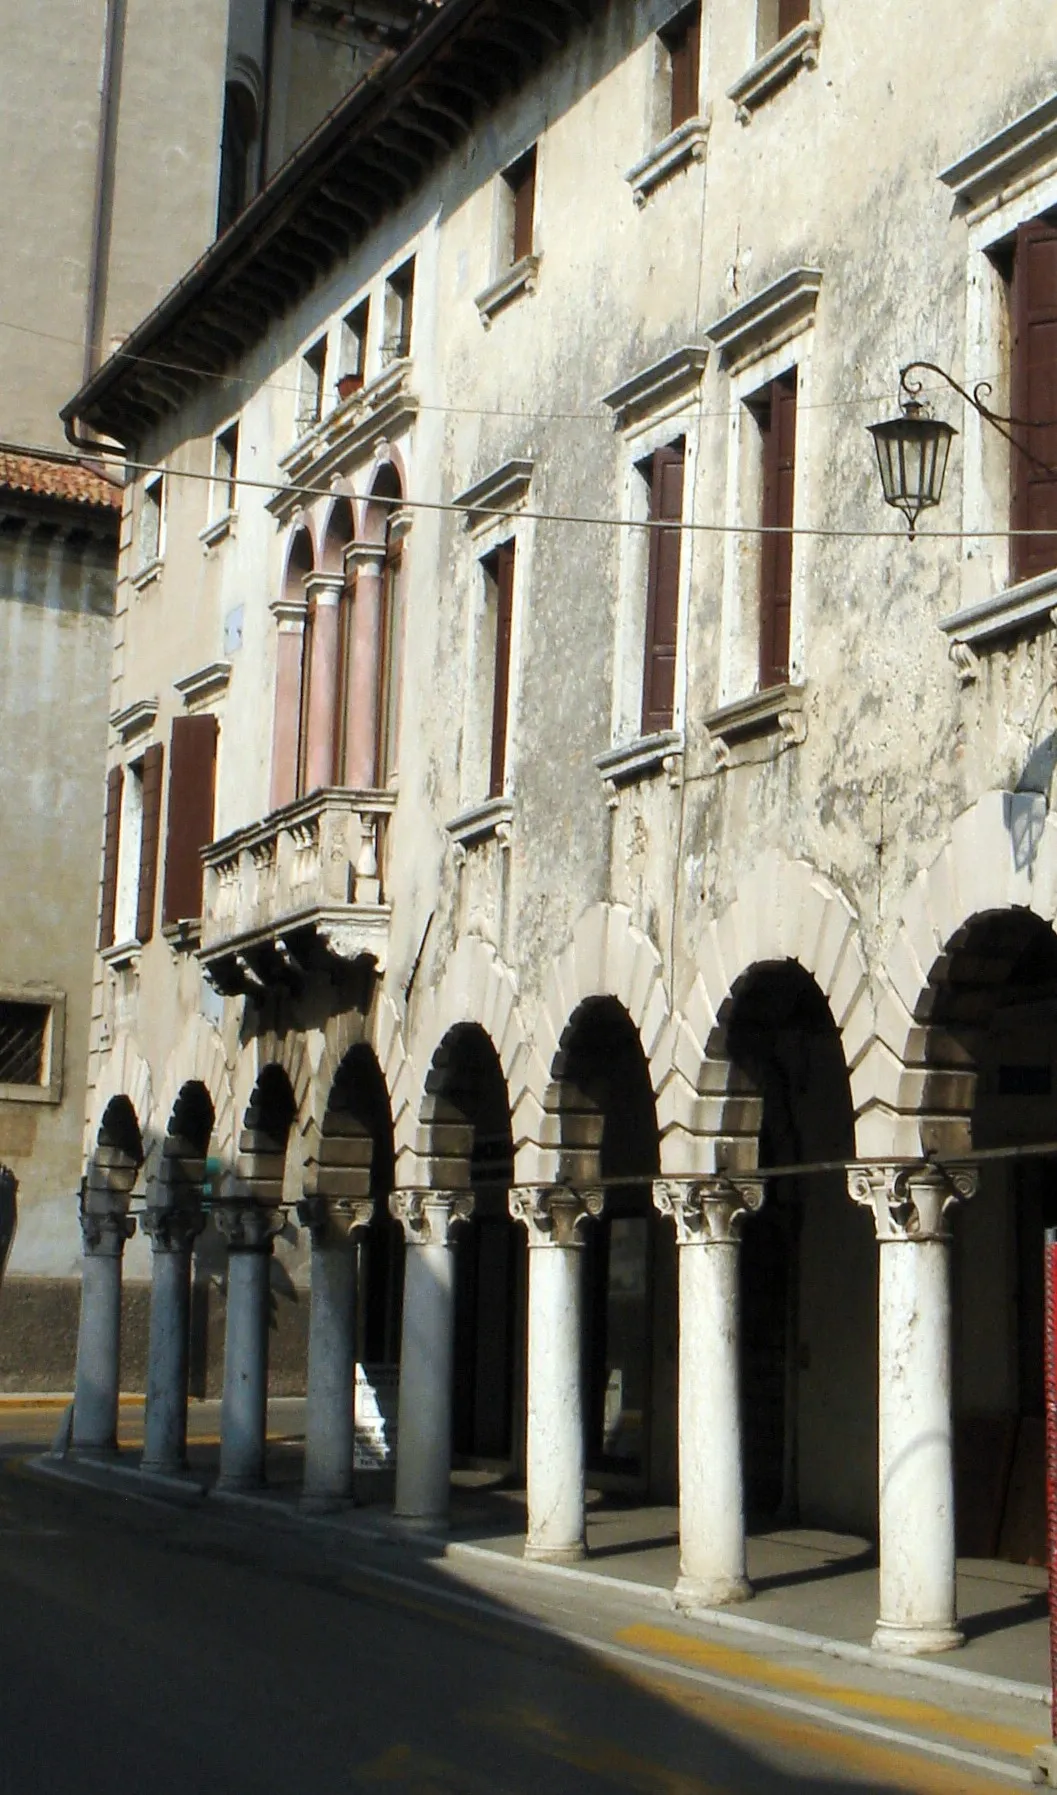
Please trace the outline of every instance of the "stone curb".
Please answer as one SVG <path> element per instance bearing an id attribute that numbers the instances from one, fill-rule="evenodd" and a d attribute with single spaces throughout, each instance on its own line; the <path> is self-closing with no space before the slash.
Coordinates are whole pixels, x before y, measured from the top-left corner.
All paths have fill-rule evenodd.
<path id="1" fill-rule="evenodd" d="M 160 1473 L 143 1472 L 137 1467 L 114 1462 L 42 1454 L 23 1461 L 26 1470 L 32 1475 L 73 1483 L 107 1492 L 133 1496 L 143 1500 L 155 1499 L 187 1506 L 198 1506 L 207 1495 L 209 1485 L 190 1476 L 185 1479 Z"/>
<path id="2" fill-rule="evenodd" d="M 43 1457 L 26 1461 L 27 1468 L 52 1477 L 113 1489 L 116 1482 L 122 1493 L 162 1497 L 195 1506 L 202 1498 L 227 1508 L 246 1511 L 286 1529 L 322 1532 L 346 1543 L 357 1538 L 404 1548 L 416 1542 L 436 1550 L 438 1557 L 484 1563 L 521 1575 L 546 1578 L 631 1598 L 648 1607 L 675 1613 L 697 1624 L 881 1670 L 905 1674 L 988 1695 L 1051 1705 L 1051 1691 L 1046 1687 L 921 1658 L 899 1657 L 849 1642 L 735 1614 L 727 1610 L 678 1603 L 672 1590 L 574 1567 L 515 1558 L 495 1549 L 412 1528 L 386 1516 L 369 1517 L 361 1510 L 346 1511 L 340 1518 L 303 1512 L 280 1500 L 247 1492 L 225 1491 L 139 1471 L 136 1467 L 108 1464 L 88 1465 Z"/>

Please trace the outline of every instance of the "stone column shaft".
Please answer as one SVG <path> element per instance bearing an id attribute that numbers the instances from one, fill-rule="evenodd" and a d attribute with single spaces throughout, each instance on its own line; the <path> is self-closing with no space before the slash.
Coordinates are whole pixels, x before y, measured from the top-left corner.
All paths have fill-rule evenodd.
<path id="1" fill-rule="evenodd" d="M 764 1187 L 755 1181 L 712 1176 L 686 1185 L 661 1180 L 654 1184 L 654 1203 L 675 1221 L 679 1246 L 679 1382 L 680 1574 L 676 1595 L 702 1605 L 717 1606 L 745 1599 L 752 1593 L 746 1573 L 745 1521 L 740 1383 L 740 1303 L 739 1242 L 745 1216 L 761 1207 Z"/>
<path id="2" fill-rule="evenodd" d="M 251 1203 L 215 1210 L 216 1225 L 228 1243 L 227 1302 L 221 1429 L 219 1488 L 233 1490 L 259 1488 L 264 1483 L 266 1442 L 270 1263 L 274 1237 L 283 1223 L 283 1211 Z"/>
<path id="3" fill-rule="evenodd" d="M 945 1651 L 964 1642 L 956 1622 L 954 1473 L 951 1371 L 950 1243 L 949 1212 L 958 1200 L 973 1194 L 976 1175 L 948 1176 L 932 1165 L 918 1169 L 881 1165 L 849 1172 L 850 1195 L 873 1210 L 879 1243 L 879 1391 L 878 1395 L 880 1607 L 874 1645 L 905 1656 Z"/>
<path id="4" fill-rule="evenodd" d="M 446 1525 L 450 1500 L 454 1318 L 454 1257 L 451 1247 L 451 1229 L 472 1215 L 472 1192 L 397 1191 L 390 1199 L 391 1212 L 404 1226 L 406 1246 L 399 1395 L 395 1515 L 420 1526 Z"/>
<path id="5" fill-rule="evenodd" d="M 373 1206 L 371 1200 L 333 1200 L 313 1196 L 298 1204 L 298 1218 L 311 1231 L 312 1248 L 303 1504 L 323 1511 L 352 1499 L 355 1437 L 354 1401 L 356 1341 L 357 1231 L 370 1225 Z"/>
<path id="6" fill-rule="evenodd" d="M 275 810 L 293 801 L 296 794 L 297 780 L 303 649 L 306 606 L 303 600 L 291 598 L 274 602 L 270 608 L 277 621 L 275 699 L 273 728 L 270 809 Z"/>
<path id="7" fill-rule="evenodd" d="M 350 662 L 347 689 L 345 785 L 362 790 L 374 788 L 378 780 L 377 761 L 378 709 L 380 682 L 381 631 L 385 544 L 356 544 L 346 559 L 347 570 L 356 572 L 352 617 Z"/>
<path id="8" fill-rule="evenodd" d="M 191 1267 L 193 1241 L 205 1225 L 201 1211 L 181 1206 L 148 1209 L 143 1224 L 153 1246 L 143 1469 L 168 1474 L 180 1473 L 186 1465 Z"/>
<path id="9" fill-rule="evenodd" d="M 121 1208 L 107 1213 L 82 1212 L 83 1257 L 81 1302 L 77 1350 L 72 1441 L 73 1449 L 103 1455 L 116 1451 L 120 1382 L 122 1259 L 124 1244 L 134 1231 L 135 1223 Z"/>
<path id="10" fill-rule="evenodd" d="M 585 1432 L 582 1381 L 582 1267 L 583 1231 L 588 1219 L 602 1213 L 602 1191 L 579 1192 L 556 1187 L 510 1192 L 510 1214 L 528 1229 L 528 1336 L 526 1460 L 528 1518 L 525 1555 L 529 1559 L 561 1563 L 575 1562 L 585 1555 Z"/>
<path id="11" fill-rule="evenodd" d="M 339 607 L 344 584 L 343 576 L 316 574 L 307 577 L 306 588 L 313 611 L 307 728 L 306 788 L 310 791 L 333 785 L 336 777 L 335 754 L 338 727 L 337 708 L 339 664 Z"/>

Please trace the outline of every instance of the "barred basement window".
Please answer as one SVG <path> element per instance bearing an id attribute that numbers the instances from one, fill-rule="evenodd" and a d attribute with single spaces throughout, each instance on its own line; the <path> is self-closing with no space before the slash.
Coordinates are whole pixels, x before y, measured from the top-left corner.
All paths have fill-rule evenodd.
<path id="1" fill-rule="evenodd" d="M 61 1084 L 64 1028 L 64 999 L 50 994 L 46 1000 L 13 995 L 0 997 L 0 1099 L 56 1103 L 61 1097 Z"/>

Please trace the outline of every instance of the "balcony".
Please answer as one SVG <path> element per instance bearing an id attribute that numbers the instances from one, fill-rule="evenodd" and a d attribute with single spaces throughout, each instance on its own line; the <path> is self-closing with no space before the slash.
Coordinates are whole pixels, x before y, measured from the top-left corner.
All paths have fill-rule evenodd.
<path id="1" fill-rule="evenodd" d="M 390 916 L 381 881 L 385 826 L 396 800 L 393 793 L 323 788 L 212 844 L 203 851 L 204 877 L 202 932 L 199 957 L 214 987 L 226 995 L 298 983 L 308 971 L 365 959 L 384 970 Z"/>

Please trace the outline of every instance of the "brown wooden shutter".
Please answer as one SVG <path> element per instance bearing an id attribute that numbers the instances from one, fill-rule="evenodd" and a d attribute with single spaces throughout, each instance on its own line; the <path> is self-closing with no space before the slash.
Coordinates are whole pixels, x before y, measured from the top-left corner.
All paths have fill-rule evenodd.
<path id="1" fill-rule="evenodd" d="M 673 722 L 684 473 L 684 447 L 680 445 L 658 449 L 652 459 L 650 520 L 665 527 L 653 527 L 650 532 L 643 689 L 642 732 L 647 735 L 670 729 Z"/>
<path id="2" fill-rule="evenodd" d="M 213 840 L 217 718 L 207 713 L 175 718 L 172 726 L 162 920 L 165 925 L 201 916 L 203 872 L 200 851 Z"/>
<path id="3" fill-rule="evenodd" d="M 534 233 L 534 213 L 536 170 L 536 150 L 533 149 L 522 158 L 515 171 L 513 186 L 513 232 L 512 255 L 515 263 L 532 253 Z"/>
<path id="4" fill-rule="evenodd" d="M 503 796 L 506 767 L 506 748 L 509 702 L 509 686 L 515 545 L 512 541 L 501 546 L 496 553 L 495 562 L 496 597 L 495 656 L 493 695 L 489 797 Z"/>
<path id="5" fill-rule="evenodd" d="M 153 744 L 145 751 L 142 762 L 142 806 L 139 871 L 135 937 L 141 943 L 147 943 L 153 935 L 160 825 L 163 749 L 160 744 Z"/>
<path id="6" fill-rule="evenodd" d="M 1011 413 L 1027 427 L 1012 430 L 1019 443 L 1039 462 L 1057 465 L 1057 223 L 1039 218 L 1017 229 L 1012 295 L 1013 331 Z M 1057 529 L 1057 480 L 1016 448 L 1011 451 L 1011 527 L 1014 531 Z M 1057 567 L 1057 536 L 1011 537 L 1011 566 L 1014 580 L 1026 579 Z"/>
<path id="7" fill-rule="evenodd" d="M 767 532 L 761 540 L 760 633 L 759 683 L 762 690 L 788 681 L 792 574 L 792 541 L 796 415 L 796 371 L 771 383 L 770 402 L 761 425 L 763 441 L 763 498 L 761 522 Z"/>
<path id="8" fill-rule="evenodd" d="M 807 21 L 810 16 L 810 0 L 778 0 L 778 14 L 777 31 L 779 40 L 785 36 L 799 24 Z"/>
<path id="9" fill-rule="evenodd" d="M 106 787 L 105 820 L 100 914 L 98 944 L 100 951 L 114 945 L 121 812 L 124 776 L 122 766 L 115 766 L 108 771 Z"/>
<path id="10" fill-rule="evenodd" d="M 700 63 L 700 7 L 696 7 L 677 21 L 668 40 L 671 63 L 671 130 L 675 129 L 699 112 L 698 94 Z"/>

